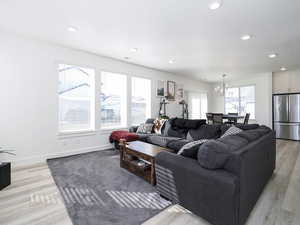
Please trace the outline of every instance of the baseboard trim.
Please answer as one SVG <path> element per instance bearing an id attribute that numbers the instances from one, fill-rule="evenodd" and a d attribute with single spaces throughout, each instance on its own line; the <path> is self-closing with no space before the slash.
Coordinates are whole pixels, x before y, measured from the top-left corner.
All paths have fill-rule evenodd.
<path id="1" fill-rule="evenodd" d="M 114 147 L 113 146 L 112 144 L 106 144 L 106 145 L 83 148 L 72 150 L 59 152 L 55 152 L 55 153 L 38 156 L 31 157 L 27 157 L 22 159 L 18 159 L 18 160 L 12 162 L 13 166 L 24 166 L 32 164 L 41 163 L 46 162 L 47 159 L 51 159 L 64 157 L 74 155 L 85 153 L 93 152 L 98 151 L 106 150 Z"/>

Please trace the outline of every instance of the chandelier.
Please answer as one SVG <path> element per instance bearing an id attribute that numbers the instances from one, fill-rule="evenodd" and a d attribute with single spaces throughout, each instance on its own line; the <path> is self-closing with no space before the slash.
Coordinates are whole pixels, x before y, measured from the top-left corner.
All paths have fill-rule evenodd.
<path id="1" fill-rule="evenodd" d="M 222 77 L 222 83 L 218 84 L 214 89 L 214 90 L 218 95 L 223 96 L 225 95 L 225 91 L 228 85 L 225 83 L 226 74 L 223 74 Z"/>

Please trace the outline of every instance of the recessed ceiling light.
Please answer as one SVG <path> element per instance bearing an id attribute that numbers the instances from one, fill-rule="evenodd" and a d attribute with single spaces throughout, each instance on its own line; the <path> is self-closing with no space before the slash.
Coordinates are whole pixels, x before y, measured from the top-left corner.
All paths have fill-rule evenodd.
<path id="1" fill-rule="evenodd" d="M 79 29 L 73 26 L 69 26 L 68 29 L 68 31 L 73 32 L 79 31 L 77 30 Z"/>
<path id="2" fill-rule="evenodd" d="M 248 40 L 252 38 L 254 36 L 247 34 L 242 36 L 241 35 L 241 40 Z"/>
<path id="3" fill-rule="evenodd" d="M 284 67 L 281 67 L 280 70 L 282 71 L 286 71 L 288 69 Z"/>
<path id="4" fill-rule="evenodd" d="M 275 58 L 279 55 L 276 53 L 272 53 L 267 56 L 270 58 Z"/>
<path id="5" fill-rule="evenodd" d="M 174 64 L 174 60 L 169 60 L 169 64 Z"/>
<path id="6" fill-rule="evenodd" d="M 131 50 L 130 48 L 131 52 L 137 52 L 139 50 L 136 48 L 131 48 Z"/>
<path id="7" fill-rule="evenodd" d="M 214 10 L 215 10 L 221 7 L 222 3 L 222 1 L 220 0 L 212 0 L 209 4 L 209 9 Z"/>

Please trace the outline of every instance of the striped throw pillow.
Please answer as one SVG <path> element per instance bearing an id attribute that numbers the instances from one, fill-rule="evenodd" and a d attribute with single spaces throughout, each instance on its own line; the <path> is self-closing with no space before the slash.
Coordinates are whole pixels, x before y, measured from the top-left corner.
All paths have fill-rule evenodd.
<path id="1" fill-rule="evenodd" d="M 220 138 L 221 138 L 231 135 L 237 134 L 243 131 L 243 130 L 240 129 L 233 125 L 233 126 L 230 127 Z"/>

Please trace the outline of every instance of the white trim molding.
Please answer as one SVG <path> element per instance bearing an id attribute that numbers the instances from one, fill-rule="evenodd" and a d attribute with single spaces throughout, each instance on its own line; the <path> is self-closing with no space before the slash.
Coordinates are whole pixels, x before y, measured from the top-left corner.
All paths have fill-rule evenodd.
<path id="1" fill-rule="evenodd" d="M 20 166 L 46 162 L 49 159 L 59 158 L 69 156 L 80 154 L 88 153 L 91 152 L 107 150 L 113 148 L 113 145 L 111 144 L 106 144 L 106 145 L 90 147 L 77 149 L 68 151 L 58 152 L 53 153 L 44 155 L 30 157 L 22 158 L 24 159 L 19 159 L 15 161 L 11 161 L 14 166 Z"/>

